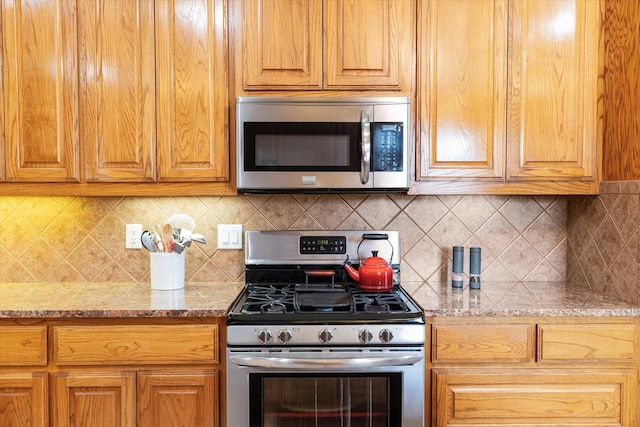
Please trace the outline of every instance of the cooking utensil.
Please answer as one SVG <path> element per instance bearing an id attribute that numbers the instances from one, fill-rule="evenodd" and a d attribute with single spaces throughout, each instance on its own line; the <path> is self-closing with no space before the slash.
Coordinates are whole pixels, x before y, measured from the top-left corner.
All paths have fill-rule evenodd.
<path id="1" fill-rule="evenodd" d="M 193 230 L 195 227 L 195 223 L 193 219 L 189 215 L 181 213 L 171 215 L 167 221 L 170 224 L 175 228 Z"/>
<path id="2" fill-rule="evenodd" d="M 205 244 L 207 243 L 205 238 L 203 235 L 197 233 L 191 234 L 190 238 L 189 239 L 198 243 Z"/>
<path id="3" fill-rule="evenodd" d="M 143 247 L 151 252 L 156 252 L 156 241 L 154 233 L 151 232 L 147 230 L 144 230 L 141 235 L 141 240 Z"/>
<path id="4" fill-rule="evenodd" d="M 157 251 L 161 252 L 165 252 L 166 250 L 166 244 L 164 240 L 162 227 L 158 224 L 157 223 L 154 227 L 155 236 Z"/>
<path id="5" fill-rule="evenodd" d="M 163 225 L 162 231 L 163 235 L 163 242 L 165 245 L 165 252 L 172 252 L 174 243 L 173 234 L 173 228 L 171 224 L 168 223 Z"/>

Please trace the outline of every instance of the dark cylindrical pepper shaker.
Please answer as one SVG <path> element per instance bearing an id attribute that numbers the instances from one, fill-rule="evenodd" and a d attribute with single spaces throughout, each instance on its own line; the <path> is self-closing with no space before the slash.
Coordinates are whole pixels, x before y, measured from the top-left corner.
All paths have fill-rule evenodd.
<path id="1" fill-rule="evenodd" d="M 472 289 L 480 289 L 481 281 L 480 275 L 481 275 L 481 247 L 470 247 L 470 259 L 469 282 L 469 287 Z"/>
<path id="2" fill-rule="evenodd" d="M 452 288 L 463 288 L 464 272 L 464 247 L 460 246 L 454 246 L 453 249 L 452 274 Z"/>

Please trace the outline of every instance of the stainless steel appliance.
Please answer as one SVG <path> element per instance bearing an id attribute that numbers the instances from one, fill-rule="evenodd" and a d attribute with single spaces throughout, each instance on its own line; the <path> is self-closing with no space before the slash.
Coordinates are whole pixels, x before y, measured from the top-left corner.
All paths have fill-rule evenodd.
<path id="1" fill-rule="evenodd" d="M 400 281 L 400 259 L 399 236 L 397 232 L 327 231 L 269 231 L 265 232 L 246 232 L 246 287 L 230 307 L 227 322 L 227 427 L 319 427 L 323 426 L 420 427 L 424 426 L 425 324 L 423 311 L 402 288 Z M 345 274 L 344 263 L 348 260 L 357 268 L 361 259 L 367 258 L 374 251 L 379 251 L 380 256 L 391 261 L 394 285 L 390 291 L 373 293 L 364 291 Z M 377 239 L 361 239 L 364 233 L 376 235 Z"/>
<path id="2" fill-rule="evenodd" d="M 406 191 L 408 187 L 408 161 L 407 142 L 411 134 L 409 124 L 410 98 L 397 97 L 355 98 L 253 97 L 238 97 L 236 106 L 237 186 L 239 191 L 250 192 L 290 192 L 347 191 Z"/>

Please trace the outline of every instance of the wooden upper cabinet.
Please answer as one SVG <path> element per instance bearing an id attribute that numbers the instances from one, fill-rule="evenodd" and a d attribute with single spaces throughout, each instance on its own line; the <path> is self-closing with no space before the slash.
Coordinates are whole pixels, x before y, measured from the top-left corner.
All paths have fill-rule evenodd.
<path id="1" fill-rule="evenodd" d="M 241 48 L 242 56 L 237 68 L 242 79 L 242 90 L 407 90 L 412 87 L 410 82 L 415 42 L 415 2 L 411 0 L 406 1 L 382 0 L 294 0 L 285 2 L 278 0 L 252 0 L 235 2 L 237 19 L 242 24 L 235 44 Z"/>
<path id="2" fill-rule="evenodd" d="M 158 165 L 160 181 L 229 181 L 229 153 L 227 107 L 228 102 L 226 9 L 224 0 L 175 0 L 175 1 L 156 1 L 156 68 Z"/>
<path id="3" fill-rule="evenodd" d="M 326 89 L 364 89 L 399 90 L 403 89 L 403 67 L 409 67 L 413 53 L 415 12 L 414 2 L 407 0 L 400 1 L 394 0 L 324 0 L 324 81 Z"/>
<path id="4" fill-rule="evenodd" d="M 543 179 L 566 180 L 595 179 L 597 172 L 596 164 L 598 133 L 598 98 L 600 19 L 600 6 L 598 1 L 563 0 L 559 1 L 526 0 L 510 2 L 508 100 L 508 121 L 507 136 L 508 146 L 507 179 Z"/>
<path id="5" fill-rule="evenodd" d="M 601 116 L 602 45 L 601 1 L 561 0 L 554 1 L 538 0 L 434 0 L 419 3 L 418 22 L 418 85 L 417 96 L 418 138 L 416 154 L 416 179 L 410 190 L 411 194 L 593 194 L 598 192 L 597 156 L 602 142 Z"/>
<path id="6" fill-rule="evenodd" d="M 86 181 L 152 181 L 156 179 L 155 158 L 155 75 L 154 52 L 154 13 L 152 0 L 96 0 L 79 2 L 80 81 L 82 113 L 82 138 L 85 150 L 86 164 L 85 175 Z"/>
<path id="7" fill-rule="evenodd" d="M 421 126 L 419 132 L 421 143 L 418 153 L 419 175 L 424 178 L 443 177 L 504 178 L 504 153 L 506 122 L 506 72 L 507 0 L 483 1 L 453 0 L 429 2 L 424 11 L 419 56 L 421 88 L 418 94 L 421 118 Z"/>
<path id="8" fill-rule="evenodd" d="M 6 180 L 28 182 L 76 182 L 80 180 L 78 105 L 78 83 L 76 2 L 71 0 L 56 0 L 35 2 L 26 0 L 2 2 L 2 23 L 4 114 L 6 154 Z"/>
<path id="9" fill-rule="evenodd" d="M 292 1 L 270 0 L 248 0 L 236 3 L 242 17 L 241 31 L 243 35 L 242 56 L 244 67 L 244 88 L 249 90 L 266 88 L 295 89 L 305 88 L 310 89 L 322 89 L 322 0 L 300 0 Z"/>

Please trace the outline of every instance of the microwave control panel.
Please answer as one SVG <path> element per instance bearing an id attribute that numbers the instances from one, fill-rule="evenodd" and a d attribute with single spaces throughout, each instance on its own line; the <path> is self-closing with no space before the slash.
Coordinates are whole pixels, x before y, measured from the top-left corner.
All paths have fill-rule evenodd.
<path id="1" fill-rule="evenodd" d="M 384 171 L 391 172 L 402 171 L 403 167 L 403 128 L 402 123 L 383 123 L 377 122 L 372 124 L 373 130 L 373 142 L 372 146 L 373 154 L 373 171 Z"/>

